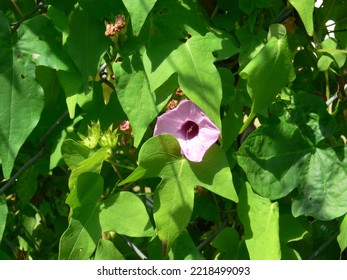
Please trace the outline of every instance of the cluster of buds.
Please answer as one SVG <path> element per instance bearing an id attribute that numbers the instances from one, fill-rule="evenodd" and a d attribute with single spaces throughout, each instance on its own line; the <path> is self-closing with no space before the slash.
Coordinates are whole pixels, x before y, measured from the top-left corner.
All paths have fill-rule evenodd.
<path id="1" fill-rule="evenodd" d="M 126 23 L 124 15 L 117 15 L 115 18 L 115 23 L 113 24 L 107 24 L 106 27 L 105 36 L 110 37 L 114 36 L 117 32 L 118 33 L 125 27 Z"/>

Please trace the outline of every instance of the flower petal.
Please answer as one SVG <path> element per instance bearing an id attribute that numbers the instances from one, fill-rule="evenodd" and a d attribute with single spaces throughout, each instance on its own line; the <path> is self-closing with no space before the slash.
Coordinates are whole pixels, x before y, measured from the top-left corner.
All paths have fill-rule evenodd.
<path id="1" fill-rule="evenodd" d="M 199 107 L 189 100 L 183 100 L 175 109 L 168 111 L 159 117 L 158 117 L 154 132 L 154 135 L 163 134 L 170 134 L 177 138 L 181 148 L 181 153 L 185 155 L 188 160 L 195 162 L 201 162 L 206 152 L 218 139 L 220 135 L 220 131 L 216 125 L 209 119 Z M 187 127 L 187 122 L 194 122 L 199 128 L 197 135 L 191 139 L 187 139 L 187 135 L 192 132 L 187 130 L 192 128 L 189 124 Z"/>

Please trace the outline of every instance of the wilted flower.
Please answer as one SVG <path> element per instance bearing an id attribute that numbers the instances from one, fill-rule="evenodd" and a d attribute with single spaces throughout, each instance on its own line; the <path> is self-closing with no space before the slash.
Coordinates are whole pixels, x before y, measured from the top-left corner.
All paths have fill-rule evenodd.
<path id="1" fill-rule="evenodd" d="M 121 122 L 119 127 L 121 131 L 128 131 L 131 129 L 130 122 L 128 120 L 125 120 L 121 121 Z"/>
<path id="2" fill-rule="evenodd" d="M 201 162 L 207 150 L 216 142 L 220 135 L 220 131 L 216 125 L 207 117 L 199 107 L 189 100 L 184 100 L 174 109 L 170 110 L 158 117 L 154 131 L 154 135 L 163 134 L 170 134 L 176 137 L 181 147 L 181 153 L 185 155 L 188 160 L 195 162 Z"/>

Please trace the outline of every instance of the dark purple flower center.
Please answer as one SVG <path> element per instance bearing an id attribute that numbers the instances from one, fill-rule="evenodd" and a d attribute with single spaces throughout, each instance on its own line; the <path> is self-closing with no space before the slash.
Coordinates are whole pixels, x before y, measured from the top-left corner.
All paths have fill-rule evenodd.
<path id="1" fill-rule="evenodd" d="M 196 136 L 198 135 L 199 131 L 199 127 L 195 122 L 191 121 L 186 121 L 181 127 L 180 131 L 183 135 L 186 140 L 190 140 Z"/>

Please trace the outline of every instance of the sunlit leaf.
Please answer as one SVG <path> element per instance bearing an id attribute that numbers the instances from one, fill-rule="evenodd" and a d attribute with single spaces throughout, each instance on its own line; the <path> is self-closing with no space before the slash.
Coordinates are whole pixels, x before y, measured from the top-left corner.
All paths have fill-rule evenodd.
<path id="1" fill-rule="evenodd" d="M 273 102 L 275 97 L 285 85 L 294 80 L 295 75 L 292 63 L 292 56 L 289 50 L 288 43 L 286 37 L 278 40 L 276 37 L 272 37 L 267 43 L 251 61 L 247 65 L 240 73 L 241 78 L 247 79 L 247 89 L 253 101 L 252 108 L 252 114 L 260 113 Z M 276 79 L 273 78 L 275 75 Z"/>
<path id="2" fill-rule="evenodd" d="M 180 148 L 177 140 L 170 135 L 159 135 L 148 140 L 142 147 L 139 156 L 139 166 L 128 178 L 120 183 L 123 184 L 137 180 L 140 178 L 157 177 L 163 178 L 157 189 L 154 198 L 154 216 L 156 223 L 156 228 L 159 236 L 164 243 L 171 244 L 186 227 L 192 214 L 194 199 L 194 186 L 201 186 L 217 194 L 234 201 L 238 201 L 237 195 L 234 189 L 231 175 L 227 160 L 223 151 L 216 145 L 212 146 L 206 153 L 202 162 L 198 163 L 190 162 L 180 154 Z"/>
<path id="3" fill-rule="evenodd" d="M 157 0 L 150 0 L 138 2 L 137 0 L 122 0 L 131 17 L 131 23 L 134 35 L 138 35 L 146 19 L 148 14 L 151 10 L 155 4 Z"/>
<path id="4" fill-rule="evenodd" d="M 114 231 L 120 234 L 137 237 L 152 236 L 154 232 L 149 220 L 148 214 L 141 200 L 131 193 L 127 192 L 121 192 L 102 201 L 101 197 L 103 193 L 103 179 L 99 174 L 85 172 L 78 177 L 75 188 L 71 192 L 66 201 L 72 209 L 72 214 L 68 228 L 63 234 L 60 241 L 60 248 L 59 259 L 89 259 L 91 255 L 95 250 L 98 242 L 101 238 L 103 232 Z"/>
<path id="5" fill-rule="evenodd" d="M 341 250 L 341 252 L 345 250 L 347 247 L 347 215 L 345 215 L 341 223 L 340 228 L 340 232 L 337 238 L 337 240 Z"/>
<path id="6" fill-rule="evenodd" d="M 313 13 L 315 5 L 315 0 L 289 0 L 289 3 L 292 4 L 299 14 L 301 19 L 302 20 L 305 27 L 306 31 L 309 36 L 312 36 L 314 31 L 313 17 Z"/>
<path id="7" fill-rule="evenodd" d="M 262 260 L 266 259 L 275 260 L 281 258 L 281 252 L 279 236 L 279 209 L 277 201 L 273 203 L 268 199 L 260 196 L 254 193 L 250 185 L 248 183 L 241 189 L 240 196 L 240 202 L 238 205 L 237 210 L 245 231 L 244 236 L 249 254 L 251 260 Z"/>
<path id="8" fill-rule="evenodd" d="M 44 102 L 43 90 L 36 80 L 35 73 L 35 65 L 32 61 L 32 53 L 28 53 L 26 49 L 21 49 L 31 42 L 31 38 L 26 37 L 24 33 L 19 31 L 18 38 L 18 42 L 11 42 L 10 35 L 10 28 L 6 18 L 2 11 L 0 11 L 0 25 L 2 36 L 0 36 L 0 42 L 1 46 L 0 53 L 0 100 L 0 155 L 4 177 L 9 178 L 13 168 L 15 159 L 21 146 L 38 123 L 43 108 Z"/>

